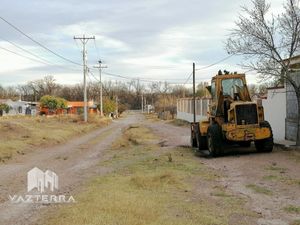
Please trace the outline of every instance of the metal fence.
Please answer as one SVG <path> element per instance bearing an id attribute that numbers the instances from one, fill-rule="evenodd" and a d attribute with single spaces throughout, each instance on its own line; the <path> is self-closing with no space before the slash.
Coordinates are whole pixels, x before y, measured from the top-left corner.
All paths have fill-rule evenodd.
<path id="1" fill-rule="evenodd" d="M 183 98 L 177 100 L 177 119 L 179 119 L 184 120 L 189 122 L 193 122 L 193 114 L 194 110 L 193 103 L 193 99 L 191 98 Z M 207 113 L 209 105 L 211 100 L 207 98 L 198 98 L 197 97 L 195 107 L 196 105 L 196 121 L 199 121 L 203 119 L 207 118 Z"/>

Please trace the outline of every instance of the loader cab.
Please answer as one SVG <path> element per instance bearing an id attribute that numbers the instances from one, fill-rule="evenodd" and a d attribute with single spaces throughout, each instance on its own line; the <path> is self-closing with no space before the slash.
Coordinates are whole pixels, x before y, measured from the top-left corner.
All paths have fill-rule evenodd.
<path id="1" fill-rule="evenodd" d="M 225 97 L 230 97 L 236 101 L 238 100 L 247 101 L 251 101 L 246 83 L 245 76 L 245 74 L 230 74 L 228 75 L 216 75 L 216 76 L 212 78 L 211 84 L 211 92 L 212 98 L 216 97 L 216 100 L 220 98 L 222 94 Z M 213 92 L 214 89 L 214 94 Z"/>
<path id="2" fill-rule="evenodd" d="M 222 118 L 222 122 L 228 122 L 228 110 L 230 109 L 231 103 L 236 102 L 243 101 L 241 102 L 251 101 L 251 100 L 246 83 L 245 74 L 218 74 L 212 78 L 211 85 L 207 88 L 210 93 L 212 98 L 212 102 L 210 110 L 212 116 Z"/>

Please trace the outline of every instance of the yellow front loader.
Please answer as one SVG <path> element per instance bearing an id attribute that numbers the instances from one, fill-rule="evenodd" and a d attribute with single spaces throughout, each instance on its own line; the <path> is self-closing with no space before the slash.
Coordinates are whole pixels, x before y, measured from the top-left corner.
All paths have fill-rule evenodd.
<path id="1" fill-rule="evenodd" d="M 191 123 L 191 145 L 199 151 L 208 150 L 210 156 L 218 156 L 223 154 L 225 144 L 237 144 L 244 147 L 249 147 L 253 141 L 258 152 L 271 152 L 273 148 L 273 136 L 270 124 L 264 120 L 264 111 L 262 106 L 258 106 L 255 102 L 252 102 L 249 93 L 246 83 L 245 74 L 224 74 L 220 73 L 213 77 L 211 83 L 207 88 L 211 95 L 212 101 L 209 107 L 208 118 L 205 120 L 194 123 Z"/>

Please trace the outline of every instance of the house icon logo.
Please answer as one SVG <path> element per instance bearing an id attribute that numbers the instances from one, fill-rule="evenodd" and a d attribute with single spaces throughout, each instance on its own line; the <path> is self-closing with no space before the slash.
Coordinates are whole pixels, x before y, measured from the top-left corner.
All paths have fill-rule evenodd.
<path id="1" fill-rule="evenodd" d="M 58 189 L 58 176 L 53 171 L 49 170 L 47 170 L 44 172 L 38 168 L 36 167 L 34 167 L 34 168 L 27 172 L 27 191 L 29 192 L 34 189 L 36 188 L 38 191 L 42 193 L 45 192 L 45 189 L 50 189 L 53 193 L 54 189 Z"/>

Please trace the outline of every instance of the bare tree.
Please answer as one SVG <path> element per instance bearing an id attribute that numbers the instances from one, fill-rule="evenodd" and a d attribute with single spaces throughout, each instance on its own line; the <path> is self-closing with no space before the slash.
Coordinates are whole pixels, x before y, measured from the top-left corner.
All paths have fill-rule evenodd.
<path id="1" fill-rule="evenodd" d="M 226 49 L 231 54 L 240 54 L 244 56 L 246 60 L 243 66 L 258 73 L 263 81 L 272 79 L 276 81 L 284 82 L 285 81 L 291 84 L 294 89 L 297 98 L 298 106 L 300 106 L 300 84 L 294 80 L 290 68 L 291 58 L 299 53 L 300 37 L 300 11 L 295 0 L 288 0 L 284 5 L 284 11 L 281 15 L 275 16 L 271 13 L 271 5 L 264 0 L 252 0 L 253 8 L 242 7 L 242 12 L 236 22 L 236 28 L 232 32 L 226 43 Z M 298 125 L 297 140 L 296 144 L 300 146 L 300 116 L 298 116 Z M 300 107 L 298 107 L 298 115 L 300 115 Z"/>
<path id="2" fill-rule="evenodd" d="M 47 77 L 46 75 L 42 81 L 42 85 L 43 84 L 45 90 L 45 94 L 49 95 L 53 95 L 55 91 L 58 87 L 58 84 L 57 86 L 56 81 L 53 76 L 49 75 Z"/>

